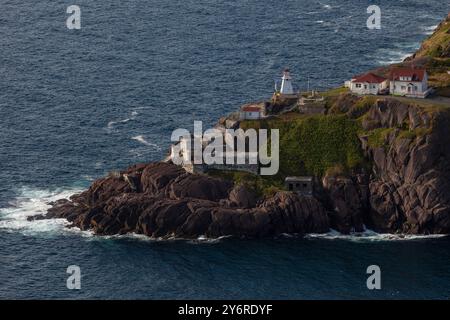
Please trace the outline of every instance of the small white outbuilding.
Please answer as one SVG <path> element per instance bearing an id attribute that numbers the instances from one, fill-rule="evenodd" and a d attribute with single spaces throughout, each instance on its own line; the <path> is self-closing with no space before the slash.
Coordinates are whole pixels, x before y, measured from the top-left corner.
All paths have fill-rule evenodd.
<path id="1" fill-rule="evenodd" d="M 245 105 L 241 107 L 240 114 L 240 119 L 243 120 L 256 120 L 261 118 L 262 116 L 262 108 L 256 105 Z"/>

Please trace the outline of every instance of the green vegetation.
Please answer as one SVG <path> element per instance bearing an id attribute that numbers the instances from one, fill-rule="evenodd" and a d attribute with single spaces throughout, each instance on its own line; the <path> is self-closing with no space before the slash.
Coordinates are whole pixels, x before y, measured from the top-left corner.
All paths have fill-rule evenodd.
<path id="1" fill-rule="evenodd" d="M 450 68 L 450 19 L 448 18 L 443 22 L 442 22 L 432 35 L 424 41 L 421 47 L 418 51 L 415 56 L 416 59 L 426 58 L 427 61 L 425 65 L 429 74 L 429 85 L 440 89 L 436 92 L 441 96 L 450 97 L 450 93 L 449 89 L 450 85 L 450 76 L 447 72 Z"/>
<path id="2" fill-rule="evenodd" d="M 250 190 L 254 191 L 257 197 L 268 197 L 283 189 L 283 180 L 278 177 L 263 176 L 255 175 L 250 173 L 237 171 L 212 170 L 208 171 L 208 175 L 228 180 L 234 182 L 236 185 L 241 184 L 245 186 Z"/>
<path id="3" fill-rule="evenodd" d="M 425 136 L 425 135 L 430 133 L 430 129 L 424 128 L 417 128 L 413 130 L 401 130 L 397 136 L 398 139 L 408 139 L 412 140 L 418 137 L 420 137 Z"/>
<path id="4" fill-rule="evenodd" d="M 438 57 L 448 57 L 448 53 L 450 52 L 450 22 L 448 19 L 443 22 L 440 25 L 430 37 L 423 42 L 421 49 L 417 52 L 416 56 L 419 57 L 426 57 L 426 56 L 435 58 Z"/>
<path id="5" fill-rule="evenodd" d="M 299 117 L 286 122 L 281 119 L 267 119 L 260 121 L 247 121 L 241 124 L 242 129 L 255 128 L 280 129 L 280 167 L 279 176 L 284 177 L 288 175 L 308 175 L 323 176 L 328 169 L 340 165 L 347 171 L 367 165 L 363 155 L 357 133 L 360 128 L 357 121 L 349 118 L 345 115 L 315 115 Z"/>
<path id="6" fill-rule="evenodd" d="M 386 145 L 386 142 L 387 138 L 391 132 L 393 132 L 394 128 L 380 128 L 372 130 L 368 134 L 368 143 L 370 147 L 374 148 L 378 148 Z"/>
<path id="7" fill-rule="evenodd" d="M 340 94 L 349 92 L 349 89 L 345 87 L 339 87 L 337 88 L 333 88 L 335 89 L 328 90 L 324 92 L 320 92 L 319 96 L 320 95 L 326 97 L 332 97 L 339 96 Z"/>

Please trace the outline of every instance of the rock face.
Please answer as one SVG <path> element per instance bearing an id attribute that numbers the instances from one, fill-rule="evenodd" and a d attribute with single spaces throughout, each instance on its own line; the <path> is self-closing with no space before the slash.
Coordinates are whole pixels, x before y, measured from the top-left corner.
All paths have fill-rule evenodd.
<path id="1" fill-rule="evenodd" d="M 385 137 L 381 146 L 371 146 L 367 143 L 361 143 L 368 157 L 373 160 L 373 169 L 374 173 L 369 185 L 370 193 L 370 212 L 367 223 L 378 230 L 395 232 L 427 234 L 432 233 L 450 233 L 450 164 L 450 114 L 445 110 L 430 111 L 392 101 L 378 101 L 376 106 L 372 107 L 367 114 L 363 124 L 369 126 L 377 128 L 390 128 L 390 132 Z"/>
<path id="2" fill-rule="evenodd" d="M 73 196 L 68 200 L 56 201 L 45 217 L 50 218 L 64 218 L 83 230 L 91 229 L 97 234 L 104 235 L 123 234 L 132 232 L 153 237 L 168 237 L 195 238 L 202 235 L 216 237 L 228 235 L 252 237 L 265 237 L 278 235 L 284 233 L 296 233 L 325 232 L 329 230 L 328 218 L 325 209 L 316 199 L 285 192 L 280 192 L 271 198 L 256 204 L 256 199 L 252 192 L 241 186 L 234 186 L 229 182 L 202 175 L 187 173 L 179 167 L 168 163 L 153 163 L 133 166 L 124 171 L 96 181 L 92 185 L 87 191 Z"/>
<path id="3" fill-rule="evenodd" d="M 325 176 L 323 180 L 323 185 L 328 195 L 330 224 L 333 229 L 338 230 L 343 233 L 349 233 L 352 231 L 360 232 L 364 231 L 364 216 L 368 208 L 368 183 L 363 182 L 368 179 L 365 176 L 356 182 L 349 178 L 335 177 L 329 177 Z"/>

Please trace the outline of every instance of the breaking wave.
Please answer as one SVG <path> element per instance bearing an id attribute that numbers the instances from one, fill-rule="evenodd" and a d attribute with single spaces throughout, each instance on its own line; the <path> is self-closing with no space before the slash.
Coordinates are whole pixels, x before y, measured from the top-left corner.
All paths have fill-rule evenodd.
<path id="1" fill-rule="evenodd" d="M 49 203 L 61 199 L 67 199 L 72 195 L 81 192 L 81 189 L 69 189 L 41 190 L 24 187 L 19 190 L 17 197 L 10 202 L 10 206 L 4 208 L 0 208 L 0 230 L 15 231 L 25 234 L 33 234 L 45 232 L 58 232 L 69 229 L 65 228 L 69 223 L 64 219 L 56 219 L 27 221 L 28 217 L 40 214 L 45 215 L 47 211 L 50 207 Z"/>
<path id="2" fill-rule="evenodd" d="M 113 130 L 116 125 L 120 124 L 124 124 L 130 121 L 135 120 L 137 116 L 139 113 L 135 110 L 134 109 L 131 113 L 130 117 L 122 120 L 112 121 L 110 121 L 107 125 L 107 129 L 110 133 Z"/>
<path id="3" fill-rule="evenodd" d="M 332 9 L 332 6 L 328 4 L 324 4 L 320 2 L 319 3 L 323 6 L 321 7 L 328 10 Z"/>
<path id="4" fill-rule="evenodd" d="M 422 27 L 421 30 L 422 30 L 424 35 L 429 35 L 433 34 L 435 30 L 438 26 L 439 25 L 434 25 L 432 26 L 426 27 Z"/>
<path id="5" fill-rule="evenodd" d="M 132 137 L 132 139 L 137 141 L 147 146 L 149 146 L 157 148 L 158 150 L 162 150 L 161 149 L 157 144 L 147 141 L 143 135 L 140 135 Z"/>
<path id="6" fill-rule="evenodd" d="M 0 230 L 4 230 L 8 232 L 19 232 L 25 235 L 33 235 L 45 233 L 60 234 L 77 234 L 92 240 L 117 239 L 130 239 L 150 241 L 183 241 L 194 244 L 209 243 L 217 243 L 233 236 L 225 236 L 214 238 L 204 236 L 200 236 L 196 239 L 188 239 L 173 237 L 152 238 L 144 235 L 132 233 L 124 235 L 100 236 L 94 235 L 93 231 L 81 231 L 78 227 L 66 228 L 70 223 L 64 219 L 50 219 L 27 221 L 28 217 L 40 214 L 45 215 L 50 206 L 51 202 L 61 199 L 67 199 L 74 194 L 82 192 L 84 190 L 75 188 L 67 189 L 43 190 L 24 187 L 20 189 L 16 198 L 10 202 L 8 207 L 0 208 Z M 446 235 L 421 235 L 387 234 L 377 233 L 371 230 L 367 229 L 363 232 L 353 232 L 349 234 L 343 234 L 335 230 L 330 230 L 330 232 L 323 234 L 308 234 L 303 237 L 309 239 L 344 240 L 358 242 L 395 241 L 420 240 L 446 237 Z M 283 237 L 288 238 L 295 238 L 299 237 L 298 235 L 284 234 Z"/>
<path id="7" fill-rule="evenodd" d="M 152 238 L 145 235 L 133 233 L 122 235 L 100 236 L 95 234 L 91 231 L 82 231 L 78 227 L 68 228 L 70 224 L 66 219 L 49 219 L 28 221 L 26 218 L 40 214 L 45 215 L 50 207 L 51 202 L 61 199 L 66 199 L 75 194 L 82 192 L 84 189 L 59 189 L 51 190 L 35 189 L 27 187 L 19 189 L 17 197 L 10 201 L 8 206 L 0 209 L 0 230 L 8 232 L 18 232 L 27 235 L 50 234 L 76 234 L 80 236 L 88 238 L 93 241 L 99 240 L 116 239 L 130 239 L 155 242 L 166 241 L 182 241 L 194 244 L 207 243 L 217 243 L 229 236 L 225 236 L 216 238 L 210 238 L 205 236 L 201 236 L 196 239 L 188 239 L 173 237 Z"/>
<path id="8" fill-rule="evenodd" d="M 447 235 L 436 234 L 434 235 L 418 235 L 396 234 L 392 234 L 378 233 L 374 231 L 367 229 L 362 232 L 353 232 L 349 234 L 343 234 L 335 230 L 330 229 L 330 232 L 323 234 L 309 234 L 304 237 L 310 239 L 314 239 L 345 240 L 357 242 L 364 242 L 387 241 L 397 241 L 420 240 L 438 238 L 446 237 Z"/>
<path id="9" fill-rule="evenodd" d="M 405 59 L 413 54 L 419 47 L 416 45 L 405 45 L 401 46 L 399 45 L 397 49 L 380 49 L 376 51 L 375 56 L 379 65 L 387 65 L 401 62 Z"/>

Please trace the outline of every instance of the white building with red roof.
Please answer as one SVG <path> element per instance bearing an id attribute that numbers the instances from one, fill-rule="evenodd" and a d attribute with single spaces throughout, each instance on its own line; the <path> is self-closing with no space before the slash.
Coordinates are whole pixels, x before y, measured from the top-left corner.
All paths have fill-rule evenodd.
<path id="1" fill-rule="evenodd" d="M 388 89 L 389 85 L 389 81 L 385 78 L 369 72 L 365 74 L 357 76 L 349 81 L 346 82 L 346 87 L 348 87 L 352 92 L 356 94 L 367 95 L 377 95 L 382 93 Z"/>
<path id="2" fill-rule="evenodd" d="M 263 117 L 263 109 L 261 105 L 257 104 L 248 104 L 243 106 L 242 106 L 240 110 L 240 119 L 243 120 L 255 120 L 259 119 Z"/>
<path id="3" fill-rule="evenodd" d="M 390 93 L 393 95 L 405 96 L 409 97 L 424 98 L 430 93 L 430 89 L 428 87 L 428 75 L 426 70 L 421 68 L 416 68 L 413 67 L 409 68 L 396 68 L 391 71 L 390 80 Z"/>

